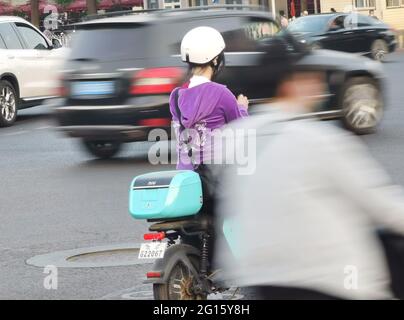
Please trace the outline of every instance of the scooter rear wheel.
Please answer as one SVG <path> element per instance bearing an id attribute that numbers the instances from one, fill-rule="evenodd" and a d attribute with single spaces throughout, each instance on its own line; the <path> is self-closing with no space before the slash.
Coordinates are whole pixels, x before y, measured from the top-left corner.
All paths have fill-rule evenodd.
<path id="1" fill-rule="evenodd" d="M 208 295 L 204 294 L 195 294 L 193 289 L 196 284 L 196 282 L 191 272 L 183 262 L 178 261 L 171 271 L 166 284 L 154 284 L 153 286 L 154 300 L 206 300 Z M 198 271 L 199 269 L 199 258 L 195 256 L 188 256 L 191 262 Z"/>

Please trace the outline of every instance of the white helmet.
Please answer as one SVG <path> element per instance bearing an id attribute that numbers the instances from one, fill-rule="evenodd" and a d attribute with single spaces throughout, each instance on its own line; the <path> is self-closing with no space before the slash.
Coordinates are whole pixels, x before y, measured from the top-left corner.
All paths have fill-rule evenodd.
<path id="1" fill-rule="evenodd" d="M 225 44 L 224 40 L 222 36 L 218 31 L 213 28 L 209 27 L 198 27 L 189 31 L 184 37 L 181 43 L 181 55 L 182 61 L 189 63 L 200 64 L 204 64 L 208 63 L 223 52 L 225 48 Z"/>

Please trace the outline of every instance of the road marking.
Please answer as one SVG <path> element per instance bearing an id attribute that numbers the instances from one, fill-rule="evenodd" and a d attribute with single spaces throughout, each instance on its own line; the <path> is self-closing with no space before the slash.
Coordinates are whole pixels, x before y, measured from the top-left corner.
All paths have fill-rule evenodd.
<path id="1" fill-rule="evenodd" d="M 35 130 L 45 130 L 55 128 L 52 126 L 41 126 L 43 127 L 39 127 L 29 130 L 24 130 L 13 132 L 6 133 L 2 134 L 0 134 L 0 137 L 11 136 L 15 136 L 24 134 L 33 132 Z"/>
<path id="2" fill-rule="evenodd" d="M 116 299 L 117 297 L 121 297 L 125 295 L 130 294 L 137 291 L 142 292 L 152 292 L 152 285 L 148 284 L 142 284 L 133 287 L 121 290 L 116 291 L 106 295 L 96 300 L 103 300 L 112 299 Z"/>
<path id="3" fill-rule="evenodd" d="M 154 298 L 153 290 L 151 284 L 142 284 L 129 288 L 117 291 L 106 295 L 96 300 L 107 300 L 111 299 L 115 300 L 117 299 L 132 300 L 153 300 Z M 244 299 L 244 295 L 239 293 L 237 288 L 233 287 L 226 291 L 222 293 L 212 294 L 208 296 L 208 300 L 240 300 Z"/>
<path id="4" fill-rule="evenodd" d="M 13 132 L 9 133 L 5 133 L 4 136 L 14 136 L 24 134 L 29 132 L 26 130 L 24 130 L 22 131 Z"/>

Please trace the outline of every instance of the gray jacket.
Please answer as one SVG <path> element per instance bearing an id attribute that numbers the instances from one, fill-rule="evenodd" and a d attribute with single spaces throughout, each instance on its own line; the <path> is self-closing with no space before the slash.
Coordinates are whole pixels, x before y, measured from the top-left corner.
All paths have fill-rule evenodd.
<path id="1" fill-rule="evenodd" d="M 388 298 L 390 294 L 387 284 L 388 273 L 381 246 L 375 234 L 375 229 L 383 226 L 404 234 L 404 192 L 399 186 L 393 186 L 383 170 L 375 163 L 357 138 L 345 131 L 325 122 L 310 120 L 285 121 L 291 115 L 275 113 L 249 118 L 234 124 L 233 128 L 258 128 L 257 152 L 249 157 L 256 156 L 256 171 L 251 175 L 240 175 L 236 173 L 237 164 L 227 169 L 222 180 L 221 198 L 218 212 L 234 226 L 233 242 L 236 259 L 225 255 L 223 250 L 218 250 L 217 259 L 226 270 L 227 279 L 240 286 L 265 285 L 291 286 L 314 289 L 342 297 L 363 299 Z"/>

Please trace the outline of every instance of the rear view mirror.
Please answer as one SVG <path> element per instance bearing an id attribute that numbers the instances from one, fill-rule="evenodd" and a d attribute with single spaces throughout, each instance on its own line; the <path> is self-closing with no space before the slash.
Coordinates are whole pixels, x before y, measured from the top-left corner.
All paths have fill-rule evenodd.
<path id="1" fill-rule="evenodd" d="M 270 38 L 260 42 L 260 50 L 261 50 L 273 58 L 276 57 L 283 57 L 285 54 L 287 50 L 287 45 L 285 40 L 281 37 L 273 37 L 271 38 Z"/>
<path id="2" fill-rule="evenodd" d="M 62 45 L 60 41 L 60 40 L 54 38 L 53 40 L 52 38 L 52 47 L 53 49 L 57 49 L 62 47 Z"/>

